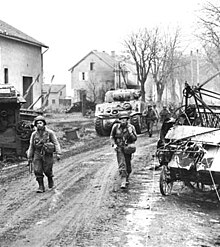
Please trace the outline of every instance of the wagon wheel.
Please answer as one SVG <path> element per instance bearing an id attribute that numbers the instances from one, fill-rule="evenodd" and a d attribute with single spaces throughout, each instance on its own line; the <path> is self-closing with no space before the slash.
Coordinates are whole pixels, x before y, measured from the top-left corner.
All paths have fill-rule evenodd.
<path id="1" fill-rule="evenodd" d="M 171 194 L 172 189 L 173 185 L 173 184 L 172 180 L 171 182 L 168 174 L 168 170 L 167 166 L 163 166 L 160 176 L 159 183 L 160 187 L 160 191 L 162 195 L 166 196 Z"/>

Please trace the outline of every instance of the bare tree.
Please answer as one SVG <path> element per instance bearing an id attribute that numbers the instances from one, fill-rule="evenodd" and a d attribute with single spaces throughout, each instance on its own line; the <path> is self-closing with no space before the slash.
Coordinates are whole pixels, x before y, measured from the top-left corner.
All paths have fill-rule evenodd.
<path id="1" fill-rule="evenodd" d="M 140 30 L 136 33 L 132 33 L 128 38 L 128 39 L 124 41 L 125 49 L 126 47 L 127 51 L 131 56 L 135 63 L 137 73 L 138 81 L 139 81 L 141 86 L 142 100 L 145 101 L 145 83 L 149 74 L 152 61 L 154 55 L 154 51 L 153 47 L 155 46 L 155 42 L 157 35 L 157 29 L 149 30 L 146 28 L 142 30 Z"/>
<path id="2" fill-rule="evenodd" d="M 153 53 L 154 55 L 152 61 L 151 68 L 151 72 L 153 76 L 154 81 L 156 85 L 157 91 L 157 96 L 158 102 L 161 102 L 165 86 L 168 86 L 168 80 L 172 81 L 171 82 L 171 95 L 175 96 L 175 84 L 174 72 L 180 65 L 178 64 L 179 56 L 182 54 L 179 52 L 177 52 L 180 38 L 180 30 L 177 28 L 173 36 L 169 33 L 165 34 L 159 34 L 159 31 L 158 33 L 156 41 L 155 39 L 155 44 L 153 47 L 154 52 Z"/>
<path id="3" fill-rule="evenodd" d="M 97 103 L 98 98 L 99 94 L 99 91 L 97 82 L 93 76 L 90 76 L 88 81 L 87 84 L 87 96 L 88 100 L 94 103 Z"/>
<path id="4" fill-rule="evenodd" d="M 215 5 L 211 2 L 207 2 L 203 7 L 201 10 L 198 23 L 199 27 L 199 34 L 197 35 L 199 38 L 206 53 L 208 61 L 209 61 L 216 70 L 220 70 L 220 6 Z"/>

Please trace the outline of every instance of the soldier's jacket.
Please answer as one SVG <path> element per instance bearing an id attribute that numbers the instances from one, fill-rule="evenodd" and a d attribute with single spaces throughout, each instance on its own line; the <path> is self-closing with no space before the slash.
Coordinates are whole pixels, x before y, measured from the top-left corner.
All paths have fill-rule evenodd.
<path id="1" fill-rule="evenodd" d="M 27 155 L 28 159 L 32 159 L 34 155 L 42 155 L 42 149 L 44 144 L 47 143 L 51 142 L 54 144 L 55 148 L 54 152 L 57 154 L 61 154 L 61 150 L 60 145 L 58 141 L 54 132 L 45 126 L 45 130 L 41 133 L 38 131 L 37 130 L 33 132 L 30 139 L 30 143 L 29 147 L 27 151 Z"/>
<path id="2" fill-rule="evenodd" d="M 155 121 L 157 118 L 156 112 L 152 109 L 150 110 L 148 110 L 145 112 L 146 116 L 146 120 L 149 121 Z"/>
<path id="3" fill-rule="evenodd" d="M 135 128 L 133 125 L 128 123 L 126 127 L 124 129 L 120 123 L 115 123 L 112 128 L 110 136 L 110 139 L 113 139 L 116 145 L 120 147 L 125 146 L 123 145 L 133 143 L 137 140 L 137 136 Z M 131 133 L 129 133 L 129 128 L 130 130 Z"/>
<path id="4" fill-rule="evenodd" d="M 166 109 L 162 109 L 159 115 L 160 115 L 160 120 L 162 123 L 165 119 L 170 117 L 170 112 Z"/>

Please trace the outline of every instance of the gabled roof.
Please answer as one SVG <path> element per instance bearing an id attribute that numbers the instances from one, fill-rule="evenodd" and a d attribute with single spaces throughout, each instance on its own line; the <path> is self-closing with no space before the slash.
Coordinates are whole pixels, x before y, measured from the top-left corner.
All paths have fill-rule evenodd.
<path id="1" fill-rule="evenodd" d="M 10 39 L 16 40 L 24 43 L 28 43 L 32 45 L 48 48 L 49 47 L 44 44 L 31 37 L 17 29 L 12 26 L 1 20 L 0 21 L 0 36 Z"/>
<path id="2" fill-rule="evenodd" d="M 64 89 L 66 86 L 65 84 L 42 84 L 43 93 L 47 93 L 49 90 L 50 88 L 50 93 L 57 93 Z"/>
<path id="3" fill-rule="evenodd" d="M 119 62 L 113 57 L 107 53 L 105 52 L 99 52 L 95 50 L 94 50 L 90 52 L 85 56 L 77 63 L 69 69 L 69 71 L 73 70 L 73 69 L 89 56 L 92 54 L 94 54 L 96 56 L 105 63 L 109 66 L 114 69 L 115 68 L 115 64 Z"/>

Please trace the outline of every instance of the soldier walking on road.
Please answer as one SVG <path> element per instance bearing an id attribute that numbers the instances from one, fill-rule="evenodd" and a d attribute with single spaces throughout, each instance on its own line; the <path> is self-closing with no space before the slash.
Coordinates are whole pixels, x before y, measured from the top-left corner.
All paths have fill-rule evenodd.
<path id="1" fill-rule="evenodd" d="M 153 109 L 156 114 L 156 121 L 155 119 L 154 123 L 156 127 L 156 130 L 158 130 L 158 127 L 159 115 L 156 104 L 153 104 Z"/>
<path id="2" fill-rule="evenodd" d="M 165 119 L 170 118 L 171 115 L 168 109 L 167 110 L 167 106 L 164 105 L 163 108 L 159 114 L 160 116 L 160 122 L 163 123 Z"/>
<path id="3" fill-rule="evenodd" d="M 147 111 L 144 112 L 144 113 L 146 116 L 146 120 L 147 130 L 150 138 L 151 136 L 152 138 L 153 128 L 154 123 L 157 119 L 157 118 L 156 114 L 151 105 L 149 105 Z"/>
<path id="4" fill-rule="evenodd" d="M 54 160 L 53 153 L 56 153 L 57 160 L 60 160 L 60 156 L 61 152 L 60 145 L 54 132 L 46 127 L 46 121 L 43 116 L 37 116 L 34 121 L 34 125 L 36 129 L 32 134 L 30 139 L 30 143 L 29 147 L 27 151 L 27 157 L 29 161 L 33 161 L 34 168 L 34 172 L 37 181 L 39 185 L 37 192 L 42 194 L 45 190 L 44 182 L 43 178 L 45 173 L 48 179 L 48 186 L 50 190 L 54 187 L 53 174 L 53 166 Z"/>
<path id="5" fill-rule="evenodd" d="M 136 150 L 136 146 L 135 148 L 134 144 L 137 139 L 137 136 L 135 128 L 132 124 L 128 123 L 129 117 L 130 116 L 126 113 L 120 115 L 119 119 L 121 123 L 115 123 L 112 128 L 110 136 L 111 143 L 112 145 L 115 149 L 117 157 L 117 160 L 119 168 L 119 173 L 121 177 L 121 188 L 126 188 L 126 184 L 128 184 L 128 180 L 129 176 L 132 171 L 131 162 L 132 155 Z"/>
<path id="6" fill-rule="evenodd" d="M 156 104 L 153 104 L 153 109 L 156 114 L 157 119 L 156 121 L 158 124 L 159 119 L 159 115 Z"/>

